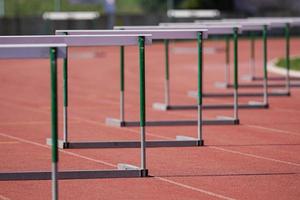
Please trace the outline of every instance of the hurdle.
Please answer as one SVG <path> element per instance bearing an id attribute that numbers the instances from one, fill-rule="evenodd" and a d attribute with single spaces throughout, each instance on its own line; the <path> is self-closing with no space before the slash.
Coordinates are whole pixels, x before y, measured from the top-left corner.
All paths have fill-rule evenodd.
<path id="1" fill-rule="evenodd" d="M 181 30 L 145 30 L 141 31 L 137 30 L 57 30 L 55 34 L 64 35 L 71 35 L 75 36 L 86 35 L 104 35 L 108 34 L 112 35 L 119 34 L 151 34 L 153 40 L 165 38 L 172 39 L 178 39 L 182 38 L 189 39 L 197 39 L 198 43 L 198 81 L 199 94 L 198 101 L 198 119 L 191 122 L 189 121 L 172 122 L 180 125 L 183 125 L 191 123 L 198 125 L 198 131 L 197 138 L 182 136 L 176 136 L 176 140 L 158 140 L 146 141 L 145 145 L 148 147 L 178 147 L 199 146 L 203 146 L 204 142 L 202 136 L 202 125 L 204 120 L 202 120 L 202 80 L 202 42 L 203 38 L 207 38 L 207 29 L 199 29 L 189 30 L 183 29 Z M 136 141 L 127 141 L 99 142 L 73 142 L 68 139 L 68 128 L 67 112 L 68 106 L 66 102 L 64 106 L 64 140 L 59 141 L 61 148 L 136 148 L 140 146 L 140 143 Z M 124 46 L 120 46 L 120 73 L 121 77 L 120 86 L 120 120 L 110 118 L 106 119 L 106 124 L 113 126 L 120 126 L 127 123 L 136 123 L 138 127 L 138 122 L 129 122 L 125 121 L 124 96 Z M 68 91 L 65 84 L 64 91 L 65 100 L 67 99 Z M 163 126 L 164 124 L 170 122 L 161 121 L 159 125 Z M 145 121 L 146 126 L 152 123 L 152 121 Z M 64 70 L 64 77 L 67 77 L 67 70 Z M 67 84 L 67 82 L 64 78 L 63 82 Z M 226 123 L 227 121 L 222 122 Z"/>
<path id="2" fill-rule="evenodd" d="M 249 21 L 258 20 L 265 20 L 273 22 L 276 21 L 282 21 L 286 23 L 285 26 L 285 55 L 287 70 L 286 76 L 284 77 L 269 77 L 269 80 L 276 81 L 281 81 L 285 80 L 286 82 L 286 87 L 288 91 L 290 91 L 290 87 L 297 86 L 292 83 L 290 85 L 290 81 L 299 81 L 300 79 L 300 78 L 296 77 L 290 77 L 289 71 L 290 69 L 290 29 L 293 27 L 299 27 L 300 23 L 300 18 L 296 17 L 279 18 L 277 17 L 267 17 L 259 18 L 254 17 L 252 18 L 247 18 L 244 20 L 251 20 Z M 249 80 L 258 81 L 263 79 L 259 76 L 255 76 L 254 71 L 255 73 L 255 66 L 252 66 L 252 69 L 250 75 L 244 77 L 245 80 Z"/>
<path id="3" fill-rule="evenodd" d="M 289 56 L 290 42 L 290 27 L 299 25 L 299 21 L 297 20 L 285 20 L 283 19 L 271 20 L 266 19 L 262 22 L 268 23 L 269 23 L 272 28 L 284 29 L 285 33 L 285 40 L 286 44 L 285 48 L 286 54 L 286 60 L 288 67 L 287 73 L 285 78 L 286 82 L 285 84 L 279 83 L 268 84 L 268 87 L 271 88 L 285 87 L 285 90 L 281 91 L 282 90 L 277 91 L 280 93 L 286 94 L 286 96 L 290 95 L 290 87 L 300 87 L 300 83 L 290 83 L 289 66 L 290 54 Z M 259 88 L 264 87 L 263 84 L 252 83 L 250 84 L 244 83 L 246 84 L 240 84 L 240 87 L 245 89 L 250 88 Z M 247 21 L 252 22 L 261 22 L 263 18 L 259 19 L 253 18 L 247 18 Z M 234 84 L 225 84 L 223 85 L 217 85 L 220 87 L 232 88 Z M 245 80 L 250 80 L 249 76 L 246 76 Z M 260 81 L 263 78 L 259 77 Z M 277 79 L 279 78 L 274 78 Z M 279 94 L 275 95 L 276 96 Z"/>
<path id="4" fill-rule="evenodd" d="M 188 25 L 190 26 L 180 26 L 176 27 L 162 26 L 116 26 L 115 29 L 122 30 L 137 30 L 141 31 L 147 29 L 155 30 L 182 29 L 188 29 L 203 28 L 208 29 L 208 35 L 218 35 L 223 34 L 232 35 L 236 35 L 236 43 L 238 42 L 237 37 L 241 30 L 235 27 L 240 27 L 238 26 L 225 25 L 213 26 L 194 26 Z M 170 105 L 170 100 L 169 96 L 170 91 L 168 86 L 169 84 L 169 75 L 168 46 L 169 42 L 165 42 L 165 88 L 164 92 L 165 96 L 165 103 L 157 103 L 153 104 L 153 108 L 157 110 L 190 110 L 197 109 L 197 105 Z M 203 121 L 203 125 L 235 125 L 239 124 L 238 111 L 237 105 L 238 99 L 234 98 L 233 105 L 203 105 L 203 109 L 226 109 L 233 108 L 233 117 L 223 116 L 217 116 L 217 118 L 209 121 Z M 198 124 L 194 121 L 189 120 L 184 122 L 177 123 L 180 121 L 155 121 L 148 124 L 154 126 L 166 125 L 170 126 L 175 125 L 185 125 L 192 126 Z M 132 123 L 123 124 L 123 126 L 137 126 L 136 122 Z M 237 48 L 236 51 L 237 54 Z"/>
<path id="5" fill-rule="evenodd" d="M 151 36 L 152 35 L 140 34 L 138 35 L 109 35 L 95 36 L 91 35 L 87 36 L 7 36 L 0 36 L 0 58 L 43 58 L 45 57 L 50 58 L 51 66 L 51 113 L 52 135 L 51 139 L 47 139 L 48 144 L 51 145 L 52 150 L 53 168 L 54 173 L 51 177 L 51 172 L 43 171 L 11 172 L 0 172 L 0 180 L 49 180 L 52 176 L 56 181 L 53 183 L 57 186 L 57 179 L 84 179 L 107 178 L 120 178 L 143 177 L 148 176 L 148 170 L 146 167 L 145 122 L 145 56 L 144 45 L 152 43 Z M 141 137 L 139 144 L 141 153 L 140 156 L 140 167 L 122 163 L 118 164 L 116 170 L 85 170 L 63 171 L 57 171 L 59 139 L 58 141 L 58 130 L 57 75 L 57 58 L 67 58 L 67 47 L 80 46 L 119 46 L 121 45 L 133 45 L 139 47 L 139 54 L 140 76 L 141 80 L 140 89 L 140 127 Z M 62 43 L 62 45 L 55 45 L 55 43 Z M 44 45 L 43 42 L 48 44 Z M 49 48 L 50 50 L 50 56 L 49 55 Z"/>
<path id="6" fill-rule="evenodd" d="M 258 31 L 262 32 L 263 48 L 264 55 L 263 58 L 263 71 L 264 75 L 263 84 L 263 89 L 262 93 L 256 93 L 258 92 L 252 93 L 254 92 L 250 93 L 245 92 L 237 95 L 244 97 L 255 97 L 260 96 L 263 98 L 262 101 L 263 102 L 249 101 L 248 105 L 245 106 L 245 108 L 259 108 L 259 107 L 256 106 L 258 105 L 262 106 L 260 108 L 268 108 L 269 106 L 268 96 L 287 96 L 290 94 L 289 91 L 280 91 L 268 92 L 268 86 L 267 63 L 267 33 L 268 29 L 272 28 L 275 26 L 267 22 L 262 22 L 258 23 L 257 21 L 253 22 L 252 21 L 234 20 L 230 20 L 228 21 L 223 21 L 205 22 L 197 21 L 196 23 L 204 24 L 208 23 L 209 24 L 220 24 L 235 23 L 245 27 L 244 31 L 248 31 L 252 32 L 254 31 Z M 220 88 L 227 87 L 230 85 L 233 87 L 233 84 L 229 84 L 229 76 L 228 78 L 226 77 L 224 82 L 215 84 Z M 234 95 L 230 93 L 223 93 L 221 94 L 216 94 L 215 96 L 211 95 L 210 97 L 231 97 Z M 228 73 L 229 68 L 228 67 L 229 65 L 226 61 L 225 69 L 225 77 Z M 195 93 L 194 91 L 190 91 L 189 93 L 188 91 L 188 96 L 195 97 Z M 252 26 L 258 25 L 257 29 Z M 229 51 L 227 49 L 226 54 L 229 54 Z M 252 59 L 250 59 L 250 66 L 252 62 Z M 227 61 L 228 59 L 225 60 Z M 239 84 L 242 85 L 244 84 Z"/>
<path id="7" fill-rule="evenodd" d="M 263 38 L 267 39 L 267 37 L 266 33 L 264 34 L 267 30 L 267 26 L 261 24 L 249 22 L 240 23 L 234 22 L 230 23 L 226 23 L 221 21 L 202 21 L 204 22 L 190 23 L 163 23 L 163 25 L 172 26 L 182 26 L 203 25 L 210 26 L 215 25 L 213 26 L 220 25 L 228 25 L 233 24 L 236 26 L 240 26 L 239 28 L 242 32 L 249 31 L 253 32 L 254 31 L 261 31 L 263 32 Z M 268 108 L 269 104 L 268 103 L 268 96 L 266 88 L 267 87 L 267 83 L 265 80 L 264 87 L 264 91 L 261 96 L 263 97 L 263 98 L 262 102 L 253 101 L 249 101 L 248 104 L 238 104 L 239 109 L 240 108 L 247 109 L 263 109 Z M 225 73 L 226 77 L 228 77 L 229 73 L 228 55 L 226 55 Z M 208 93 L 207 92 L 206 97 L 222 97 L 224 94 L 218 94 Z M 191 90 L 188 94 L 188 95 L 194 97 L 196 93 L 192 91 Z M 228 106 L 223 108 L 231 109 L 232 107 L 227 105 Z M 230 94 L 229 98 L 230 97 L 234 97 L 234 94 Z M 233 84 L 233 88 L 236 88 L 235 84 Z M 237 74 L 236 75 L 234 71 L 234 76 L 238 75 Z M 220 106 L 218 105 L 215 107 L 217 108 Z M 264 77 L 267 77 L 266 73 Z M 266 47 L 266 43 L 265 41 L 265 45 Z M 239 85 L 237 82 L 238 86 L 239 88 Z M 222 85 L 224 84 L 223 82 Z M 222 106 L 224 105 L 219 105 Z"/>

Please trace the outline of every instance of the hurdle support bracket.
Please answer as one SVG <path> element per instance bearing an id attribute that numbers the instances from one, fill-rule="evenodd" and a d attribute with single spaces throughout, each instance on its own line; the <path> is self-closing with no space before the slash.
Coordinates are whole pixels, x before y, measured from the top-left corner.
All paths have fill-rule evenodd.
<path id="1" fill-rule="evenodd" d="M 197 110 L 197 105 L 168 105 L 161 103 L 157 103 L 153 104 L 153 109 L 156 110 L 163 111 L 182 110 Z M 243 109 L 261 109 L 268 108 L 268 105 L 258 102 L 253 103 L 255 102 L 250 101 L 248 104 L 240 104 L 239 103 L 238 108 Z M 225 109 L 234 109 L 234 105 L 232 104 L 206 104 L 208 105 L 203 105 L 202 108 L 206 110 Z"/>
<path id="2" fill-rule="evenodd" d="M 208 98 L 233 98 L 233 93 L 205 93 L 204 92 L 203 97 Z M 291 95 L 290 92 L 289 92 L 284 89 L 275 89 L 271 91 L 273 92 L 268 92 L 268 96 L 276 97 L 289 96 Z M 239 92 L 238 95 L 240 97 L 263 97 L 263 93 L 262 92 L 260 93 L 255 92 L 251 93 L 245 93 Z M 188 96 L 193 98 L 197 98 L 197 92 L 195 91 L 189 91 L 188 94 Z"/>
<path id="3" fill-rule="evenodd" d="M 240 83 L 239 86 L 239 88 L 260 88 L 264 87 L 262 83 Z M 234 87 L 233 84 L 228 84 L 224 82 L 216 82 L 215 85 L 216 88 L 232 88 Z M 268 88 L 278 88 L 282 87 L 282 88 L 286 87 L 286 85 L 282 83 L 271 83 L 273 84 L 268 84 Z M 300 87 L 300 83 L 290 83 L 290 86 L 293 87 Z"/>
<path id="4" fill-rule="evenodd" d="M 143 170 L 137 167 L 130 165 L 126 165 L 132 167 L 126 167 L 125 168 L 126 164 L 118 164 L 118 169 L 114 170 L 85 170 L 63 171 L 59 171 L 58 174 L 58 179 L 60 180 L 75 179 L 90 179 L 113 178 L 131 178 L 144 177 L 148 176 L 148 170 L 146 169 Z M 24 180 L 51 180 L 51 172 L 49 171 L 26 171 L 22 172 L 1 172 L 0 175 L 0 181 Z"/>
<path id="5" fill-rule="evenodd" d="M 146 121 L 146 126 L 197 126 L 199 121 L 195 120 L 162 120 L 160 121 Z M 110 126 L 123 127 L 137 127 L 140 125 L 138 121 L 120 121 L 119 119 L 111 118 L 106 118 L 106 125 Z M 228 118 L 229 119 L 216 119 L 204 120 L 202 121 L 202 125 L 233 125 L 238 124 L 237 120 Z"/>
<path id="6" fill-rule="evenodd" d="M 140 141 L 84 141 L 76 142 L 78 141 L 68 142 L 63 142 L 62 140 L 58 140 L 59 146 L 59 148 L 64 149 L 82 149 L 103 148 L 140 148 L 140 145 L 141 147 Z M 204 145 L 204 141 L 192 137 L 184 136 L 179 135 L 178 137 L 177 135 L 175 140 L 156 140 L 146 141 L 146 146 L 147 148 L 168 147 L 185 147 L 202 146 Z M 51 145 L 51 140 L 49 137 L 47 140 L 47 145 Z"/>

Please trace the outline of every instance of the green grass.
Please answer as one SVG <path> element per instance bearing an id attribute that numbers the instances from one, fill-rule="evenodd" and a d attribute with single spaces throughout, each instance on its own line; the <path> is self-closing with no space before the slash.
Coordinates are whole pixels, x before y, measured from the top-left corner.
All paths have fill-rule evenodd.
<path id="1" fill-rule="evenodd" d="M 290 61 L 290 69 L 293 70 L 300 71 L 300 57 L 295 57 L 297 58 L 292 58 Z M 282 68 L 286 68 L 286 59 L 279 59 L 281 60 L 277 61 L 276 65 Z"/>
<path id="2" fill-rule="evenodd" d="M 47 11 L 54 11 L 54 0 L 5 0 L 5 17 L 24 16 L 37 16 L 41 15 Z M 102 4 L 70 4 L 68 0 L 61 0 L 61 11 L 97 11 L 103 14 L 104 12 Z M 142 13 L 142 10 L 138 0 L 116 0 L 116 9 L 117 13 L 132 13 L 130 14 Z"/>

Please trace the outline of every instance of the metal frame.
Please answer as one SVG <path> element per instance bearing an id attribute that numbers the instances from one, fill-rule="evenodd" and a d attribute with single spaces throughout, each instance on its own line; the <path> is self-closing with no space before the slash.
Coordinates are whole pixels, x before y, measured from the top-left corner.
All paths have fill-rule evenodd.
<path id="1" fill-rule="evenodd" d="M 193 26 L 189 25 L 187 26 L 174 26 L 170 27 L 166 26 L 127 26 L 115 27 L 115 29 L 122 30 L 134 30 L 138 31 L 151 30 L 158 30 L 162 31 L 169 30 L 180 30 L 189 29 L 193 30 L 200 29 L 207 29 L 207 35 L 224 34 L 233 34 L 233 26 L 228 25 L 210 26 Z M 168 56 L 169 44 L 169 40 L 170 38 L 166 37 L 156 38 L 164 40 L 165 48 L 165 88 L 164 92 L 165 96 L 165 103 L 154 103 L 153 108 L 157 110 L 167 110 L 174 109 L 172 110 L 194 109 L 198 109 L 196 104 L 194 105 L 170 105 L 169 72 L 169 60 Z M 179 125 L 188 126 L 192 126 L 197 125 L 197 120 L 190 120 L 180 121 L 176 120 L 170 121 L 147 121 L 147 126 L 181 126 Z M 230 125 L 239 124 L 239 118 L 233 118 L 220 116 L 215 119 L 207 120 L 203 120 L 203 125 Z M 137 122 L 133 121 L 126 121 L 121 119 L 115 119 L 109 118 L 105 121 L 108 125 L 123 127 L 128 126 L 137 126 Z M 233 105 L 212 105 L 202 105 L 202 109 L 223 109 L 234 108 Z M 180 38 L 172 38 L 175 39 L 193 39 L 191 38 L 182 37 Z M 234 113 L 237 113 L 238 111 L 234 109 Z"/>
<path id="2" fill-rule="evenodd" d="M 296 26 L 300 26 L 300 18 L 293 18 L 287 17 L 289 18 L 268 17 L 262 17 L 256 18 L 247 18 L 242 20 L 259 21 L 269 21 L 272 23 L 273 21 L 273 23 L 277 21 L 280 22 L 286 22 L 285 30 L 285 34 L 286 46 L 285 44 L 286 52 L 286 61 L 287 66 L 289 66 L 289 62 L 290 54 L 289 56 L 290 46 L 290 27 Z M 286 80 L 287 82 L 287 78 L 291 79 L 289 80 L 299 81 L 300 79 L 300 78 L 296 77 L 288 77 L 288 71 L 285 77 L 268 77 L 269 80 L 276 81 L 282 81 Z M 259 81 L 263 79 L 262 77 L 255 76 L 255 73 L 251 73 L 250 76 L 245 76 L 244 78 L 245 80 L 254 81 Z M 255 71 L 255 66 L 254 67 L 253 65 L 252 70 Z M 292 88 L 293 87 L 293 83 L 291 83 Z M 256 47 L 252 47 L 254 51 L 254 49 Z M 289 71 L 289 67 L 287 67 L 288 69 Z"/>
<path id="3" fill-rule="evenodd" d="M 50 58 L 51 92 L 51 134 L 52 170 L 51 172 L 30 171 L 18 172 L 0 172 L 0 180 L 39 180 L 41 179 L 52 180 L 52 199 L 54 200 L 58 199 L 58 179 L 78 179 L 101 178 L 114 178 L 137 177 L 143 177 L 148 176 L 148 171 L 146 167 L 145 117 L 145 54 L 144 49 L 145 43 L 151 43 L 151 35 L 141 35 L 130 35 L 124 36 L 120 35 L 108 36 L 83 36 L 79 37 L 67 36 L 62 36 L 64 43 L 52 44 L 47 44 L 52 38 L 53 42 L 57 42 L 57 37 L 53 36 L 45 36 L 46 39 L 41 39 L 41 37 L 37 36 L 40 43 L 31 41 L 36 37 L 28 36 L 14 36 L 10 37 L 6 36 L 0 37 L 0 41 L 6 41 L 0 45 L 0 58 L 17 58 L 21 59 L 28 58 Z M 137 167 L 132 165 L 124 164 L 119 164 L 117 170 L 99 170 L 87 171 L 83 170 L 77 171 L 64 171 L 58 172 L 58 106 L 57 83 L 57 58 L 67 58 L 66 47 L 69 46 L 90 46 L 96 46 L 107 45 L 109 41 L 113 41 L 113 45 L 136 45 L 138 44 L 140 52 L 140 76 L 141 80 L 140 89 L 141 96 L 140 103 L 140 117 L 141 139 L 140 143 L 141 155 L 141 166 Z M 46 52 L 48 49 L 48 56 Z"/>
<path id="4" fill-rule="evenodd" d="M 206 38 L 206 29 L 199 29 L 189 30 L 184 29 L 180 30 L 145 30 L 141 31 L 137 30 L 112 30 L 60 30 L 56 31 L 57 34 L 78 35 L 86 35 L 91 34 L 95 35 L 112 34 L 116 34 L 120 33 L 125 34 L 151 34 L 151 38 L 154 39 L 166 38 L 171 39 L 175 38 L 178 39 L 182 38 L 187 39 L 193 39 L 197 38 L 199 43 L 198 45 L 200 50 L 201 54 L 198 61 L 199 65 L 199 72 L 201 72 L 202 66 L 202 46 L 202 37 Z M 65 131 L 64 136 L 64 140 L 60 142 L 59 148 L 135 148 L 140 147 L 140 142 L 136 141 L 98 141 L 78 142 L 74 141 L 70 142 L 68 139 L 67 118 L 67 101 L 64 107 L 65 112 L 64 121 Z M 194 138 L 186 136 L 177 136 L 175 140 L 158 140 L 146 141 L 145 144 L 148 147 L 175 147 L 198 146 L 203 146 L 204 142 L 201 134 L 201 138 L 198 134 L 198 138 Z M 137 121 L 133 122 L 129 122 L 125 121 L 124 98 L 124 55 L 125 47 L 120 45 L 120 119 L 123 119 L 122 123 L 118 123 L 119 119 L 114 119 L 108 120 L 107 124 L 112 125 L 120 126 L 120 124 L 124 126 L 139 126 L 140 122 Z M 67 77 L 67 70 L 64 70 L 64 82 L 66 86 L 64 89 L 64 94 L 66 100 L 68 93 L 67 88 L 67 82 L 65 77 Z M 198 120 L 191 121 L 196 125 L 200 126 L 200 130 L 203 123 Z M 188 124 L 189 121 L 178 121 L 171 125 L 176 125 L 176 123 Z M 144 121 L 145 125 L 148 126 L 152 123 L 152 126 L 154 121 Z M 202 109 L 200 109 L 198 115 L 201 115 Z M 157 122 L 161 125 L 166 125 L 161 122 Z M 46 143 L 50 143 L 49 139 Z M 155 121 L 154 125 L 157 125 Z"/>
<path id="5" fill-rule="evenodd" d="M 263 29 L 263 26 L 261 24 L 253 23 L 225 23 L 217 21 L 213 22 L 209 21 L 204 23 L 161 23 L 160 25 L 164 27 L 168 27 L 172 28 L 176 27 L 195 27 L 199 26 L 206 27 L 209 31 L 211 27 L 226 27 L 237 28 L 239 32 L 246 31 L 258 31 Z M 251 101 L 247 104 L 239 104 L 235 99 L 235 94 L 232 94 L 228 97 L 234 97 L 234 105 L 227 104 L 207 105 L 203 105 L 203 109 L 234 109 L 234 115 L 237 115 L 237 108 L 246 109 L 261 109 L 268 108 L 268 103 L 262 102 L 253 102 Z M 154 104 L 154 109 L 165 110 L 179 110 L 196 109 L 195 105 L 173 105 L 167 104 L 166 99 L 164 104 L 158 103 Z M 225 78 L 229 79 L 229 53 L 226 53 L 226 57 L 225 72 L 226 76 Z M 203 96 L 206 97 L 223 97 L 222 94 L 215 95 L 214 93 L 204 93 Z M 229 41 L 226 33 L 226 52 L 229 52 Z M 234 77 L 236 77 L 237 70 L 234 70 Z M 237 90 L 234 85 L 234 91 L 239 95 L 236 90 Z M 237 44 L 236 47 L 233 51 L 237 51 Z M 196 92 L 192 92 L 194 93 L 196 98 L 197 98 Z M 221 34 L 221 32 L 217 32 L 217 34 Z"/>

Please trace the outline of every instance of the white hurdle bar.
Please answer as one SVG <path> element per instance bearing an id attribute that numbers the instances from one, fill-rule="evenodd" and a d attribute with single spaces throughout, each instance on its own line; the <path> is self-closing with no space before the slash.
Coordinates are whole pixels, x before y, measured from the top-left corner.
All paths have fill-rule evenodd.
<path id="1" fill-rule="evenodd" d="M 151 30 L 170 30 L 174 29 L 176 30 L 189 29 L 193 30 L 198 28 L 207 29 L 207 35 L 219 35 L 221 34 L 234 35 L 235 31 L 234 26 L 227 25 L 213 26 L 194 26 L 188 25 L 190 26 L 167 27 L 169 26 L 118 26 L 114 29 L 123 30 L 136 30 L 140 31 L 147 30 L 147 28 Z M 230 105 L 202 105 L 203 109 L 234 109 L 233 117 L 222 116 L 218 116 L 217 119 L 207 120 L 203 120 L 203 125 L 230 125 L 239 124 L 239 122 L 236 105 L 234 104 Z M 170 101 L 169 94 L 170 92 L 168 87 L 166 87 L 169 83 L 169 76 L 168 74 L 169 70 L 168 61 L 168 56 L 166 56 L 166 73 L 165 80 L 166 84 L 165 89 L 165 103 L 157 103 L 153 104 L 154 109 L 159 110 L 188 110 L 197 109 L 197 105 L 170 105 Z M 183 120 L 181 125 L 197 125 L 197 123 L 189 120 L 185 122 Z M 162 124 L 170 126 L 179 124 L 171 121 L 167 121 Z M 155 126 L 160 125 L 160 121 L 156 121 L 148 125 Z M 168 55 L 168 43 L 165 43 L 166 47 L 166 55 Z M 132 124 L 127 124 L 127 126 L 136 126 L 136 123 Z M 242 31 L 237 30 L 236 35 Z M 166 37 L 165 40 L 169 40 Z M 182 37 L 178 39 L 183 39 Z M 188 37 L 184 39 L 189 39 Z"/>
<path id="2" fill-rule="evenodd" d="M 284 19 L 285 18 L 281 19 L 274 20 L 267 18 L 266 19 L 260 18 L 247 18 L 246 20 L 247 22 L 262 23 L 268 23 L 271 28 L 283 29 L 285 31 L 286 49 L 286 57 L 289 57 L 290 45 L 290 27 L 294 26 L 298 26 L 300 25 L 299 18 L 298 20 L 294 19 L 288 19 L 290 18 Z M 280 83 L 276 83 L 268 84 L 269 89 L 270 88 L 286 88 L 283 90 L 274 91 L 274 96 L 279 96 L 275 93 L 280 93 L 287 94 L 284 96 L 290 95 L 290 87 L 300 87 L 300 83 L 290 83 L 290 79 L 289 70 L 288 68 L 285 78 L 275 77 L 275 81 L 277 79 L 285 80 L 287 82 L 284 84 Z M 240 84 L 241 89 L 242 88 L 259 88 L 264 87 L 263 84 L 255 83 L 252 84 Z M 261 76 L 257 78 L 252 78 L 248 76 L 247 76 L 243 79 L 249 80 L 253 79 L 254 80 L 262 80 Z M 229 84 L 221 86 L 224 87 L 230 88 L 234 86 L 230 84 Z M 272 81 L 272 77 L 271 79 L 267 78 Z"/>
<path id="3" fill-rule="evenodd" d="M 74 35 L 86 35 L 90 34 L 94 35 L 113 34 L 152 34 L 152 40 L 163 39 L 196 39 L 202 42 L 203 38 L 207 38 L 207 29 L 201 29 L 187 30 L 183 29 L 181 30 L 142 30 L 144 31 L 136 30 L 57 30 L 55 34 Z M 196 138 L 189 137 L 185 136 L 176 136 L 176 140 L 171 140 L 147 141 L 146 144 L 147 147 L 174 147 L 197 146 L 203 146 L 204 142 L 202 136 L 202 124 L 206 124 L 211 122 L 208 120 L 204 120 L 198 118 L 194 120 L 175 121 L 152 121 L 146 120 L 146 126 L 173 126 L 188 125 L 192 124 L 198 126 L 198 134 Z M 120 51 L 121 55 L 120 66 L 121 81 L 120 94 L 120 119 L 108 118 L 106 120 L 106 124 L 113 126 L 117 126 L 121 127 L 126 126 L 139 126 L 140 122 L 136 121 L 125 121 L 124 96 L 124 46 L 121 46 Z M 134 142 L 130 141 L 126 142 L 122 141 L 112 143 L 102 142 L 75 142 L 63 141 L 61 147 L 66 148 L 137 148 L 141 144 Z M 202 116 L 202 104 L 198 106 L 198 116 Z M 202 71 L 202 60 L 199 60 L 199 73 L 203 72 Z M 223 120 L 222 124 L 228 123 L 232 123 L 225 120 Z M 199 50 L 202 57 L 202 45 Z M 64 91 L 65 95 L 67 95 L 68 91 Z M 197 97 L 202 99 L 202 96 Z M 68 120 L 63 120 L 66 122 Z M 200 84 L 202 85 L 202 81 Z"/>
<path id="4" fill-rule="evenodd" d="M 135 35 L 109 35 L 95 36 L 91 35 L 85 36 L 0 36 L 0 58 L 40 58 L 49 57 L 46 53 L 47 49 L 43 47 L 47 47 L 50 53 L 51 60 L 52 94 L 52 139 L 47 139 L 47 143 L 51 145 L 54 153 L 53 160 L 56 161 L 53 165 L 53 171 L 52 178 L 54 177 L 55 181 L 53 182 L 57 185 L 57 179 L 81 179 L 104 178 L 118 178 L 141 177 L 148 176 L 148 171 L 146 167 L 146 150 L 145 127 L 145 104 L 144 100 L 145 90 L 145 59 L 145 52 L 144 50 L 145 44 L 149 44 L 152 42 L 151 35 L 147 34 L 137 34 Z M 139 46 L 141 78 L 140 91 L 142 97 L 141 102 L 140 115 L 141 141 L 131 141 L 140 147 L 141 155 L 140 161 L 141 163 L 140 167 L 127 164 L 118 164 L 118 169 L 114 170 L 87 170 L 65 171 L 57 171 L 58 153 L 58 148 L 61 142 L 58 140 L 57 95 L 57 65 L 56 58 L 60 57 L 65 58 L 67 57 L 67 47 L 78 46 L 119 46 L 122 45 L 132 45 Z M 39 171 L 29 171 L 25 172 L 0 172 L 0 180 L 47 180 L 51 179 L 51 172 Z M 62 42 L 61 46 L 55 44 Z M 112 140 L 110 143 L 115 144 Z M 6 51 L 8 48 L 8 54 Z"/>

